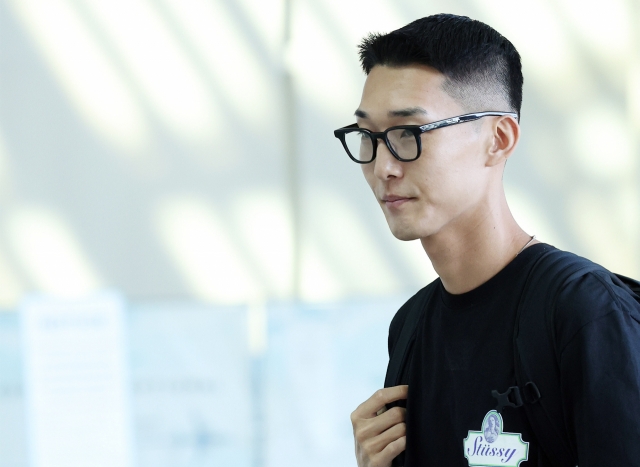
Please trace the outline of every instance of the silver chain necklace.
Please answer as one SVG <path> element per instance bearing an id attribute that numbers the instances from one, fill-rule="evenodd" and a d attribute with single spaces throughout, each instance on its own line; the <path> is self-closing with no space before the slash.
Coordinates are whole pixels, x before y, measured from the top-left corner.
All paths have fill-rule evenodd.
<path id="1" fill-rule="evenodd" d="M 516 255 L 516 257 L 533 242 L 536 237 L 536 235 L 533 235 L 529 240 L 523 247 Z"/>

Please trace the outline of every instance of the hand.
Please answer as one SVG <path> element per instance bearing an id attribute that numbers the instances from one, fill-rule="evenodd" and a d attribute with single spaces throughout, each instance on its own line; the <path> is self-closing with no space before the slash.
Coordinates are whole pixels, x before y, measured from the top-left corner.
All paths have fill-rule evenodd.
<path id="1" fill-rule="evenodd" d="M 406 408 L 396 407 L 386 410 L 386 404 L 395 401 L 407 398 L 408 386 L 403 385 L 378 390 L 371 397 L 361 404 L 351 415 L 351 421 L 353 426 L 357 463 L 359 467 L 390 467 L 393 459 L 406 448 L 406 426 L 405 422 Z"/>

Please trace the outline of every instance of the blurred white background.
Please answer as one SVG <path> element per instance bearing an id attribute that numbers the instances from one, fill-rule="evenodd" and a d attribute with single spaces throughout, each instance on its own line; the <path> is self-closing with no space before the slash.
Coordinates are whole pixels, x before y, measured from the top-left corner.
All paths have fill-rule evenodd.
<path id="1" fill-rule="evenodd" d="M 202 327 L 212 339 L 227 342 L 231 333 L 248 347 L 232 357 L 246 365 L 234 381 L 245 386 L 252 421 L 241 424 L 251 442 L 237 445 L 252 452 L 236 465 L 353 465 L 348 416 L 357 404 L 382 384 L 386 362 L 386 326 L 400 303 L 436 276 L 418 242 L 401 243 L 393 238 L 357 166 L 347 158 L 331 131 L 352 122 L 364 79 L 357 58 L 357 43 L 369 32 L 389 32 L 419 17 L 441 12 L 463 14 L 488 23 L 511 40 L 522 55 L 525 83 L 522 116 L 523 140 L 506 170 L 505 183 L 511 208 L 522 226 L 541 240 L 586 256 L 621 274 L 640 278 L 640 0 L 531 0 L 505 3 L 497 0 L 261 0 L 0 0 L 0 307 L 7 311 L 0 318 L 0 435 L 0 466 L 26 465 L 29 442 L 26 437 L 17 314 L 23 299 L 33 294 L 75 300 L 109 289 L 119 291 L 129 302 L 131 359 L 141 347 L 149 359 L 131 360 L 136 460 L 140 465 L 216 465 L 216 443 L 205 444 L 212 455 L 147 454 L 154 439 L 138 412 L 155 406 L 137 399 L 147 392 L 143 369 L 161 366 L 167 339 L 181 368 L 196 360 L 224 384 L 225 374 L 215 365 L 226 357 L 224 347 L 208 349 Z M 157 383 L 176 413 L 190 396 Z M 207 316 L 231 311 L 242 317 L 239 325 Z M 205 412 L 217 402 L 214 390 L 199 405 L 188 410 Z M 209 415 L 195 416 L 197 426 L 206 426 Z M 175 450 L 187 449 L 174 432 Z M 295 410 L 281 401 L 301 401 Z M 313 396 L 322 387 L 325 400 Z M 291 362 L 287 355 L 307 355 Z M 188 314 L 193 307 L 207 312 Z"/>

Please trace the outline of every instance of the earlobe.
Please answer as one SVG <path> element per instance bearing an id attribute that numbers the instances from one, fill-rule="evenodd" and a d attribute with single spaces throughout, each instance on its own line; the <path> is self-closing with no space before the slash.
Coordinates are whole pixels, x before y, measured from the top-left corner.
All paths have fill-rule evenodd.
<path id="1" fill-rule="evenodd" d="M 520 131 L 518 123 L 511 117 L 506 116 L 498 119 L 492 124 L 492 142 L 488 152 L 488 156 L 486 166 L 492 167 L 505 162 L 511 156 L 514 151 L 520 136 Z"/>

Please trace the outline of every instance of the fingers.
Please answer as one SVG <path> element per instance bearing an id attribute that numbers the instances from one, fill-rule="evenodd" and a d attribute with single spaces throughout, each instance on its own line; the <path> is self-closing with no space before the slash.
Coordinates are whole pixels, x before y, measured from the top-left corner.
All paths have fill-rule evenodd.
<path id="1" fill-rule="evenodd" d="M 388 445 L 406 436 L 406 424 L 402 422 L 391 427 L 377 436 L 372 437 L 361 443 L 363 448 L 368 452 L 373 453 L 378 453 L 384 451 Z"/>
<path id="2" fill-rule="evenodd" d="M 399 407 L 393 407 L 387 411 L 386 404 L 402 399 L 406 399 L 408 392 L 408 386 L 402 385 L 378 390 L 368 399 L 364 402 L 351 414 L 351 418 L 355 440 L 356 454 L 359 466 L 380 467 L 389 467 L 393 458 L 405 449 L 406 443 L 406 426 L 405 421 L 406 409 Z"/>
<path id="3" fill-rule="evenodd" d="M 406 448 L 406 425 L 402 423 L 393 427 L 381 434 L 371 439 L 360 442 L 356 441 L 356 455 L 359 466 L 376 467 L 390 467 L 392 460 Z"/>
<path id="4" fill-rule="evenodd" d="M 374 393 L 371 397 L 361 404 L 354 412 L 352 418 L 354 414 L 359 418 L 370 418 L 375 417 L 380 410 L 388 403 L 407 398 L 408 390 L 408 385 L 403 385 L 380 389 Z"/>
<path id="5" fill-rule="evenodd" d="M 389 430 L 393 426 L 404 423 L 406 415 L 406 409 L 399 407 L 394 407 L 377 417 L 370 419 L 361 419 L 353 423 L 353 427 L 354 435 L 359 442 L 363 442 Z"/>
<path id="6" fill-rule="evenodd" d="M 395 457 L 406 449 L 406 436 L 403 436 L 388 444 L 379 454 L 374 456 L 374 461 L 377 465 L 386 466 L 390 466 L 392 461 Z"/>

